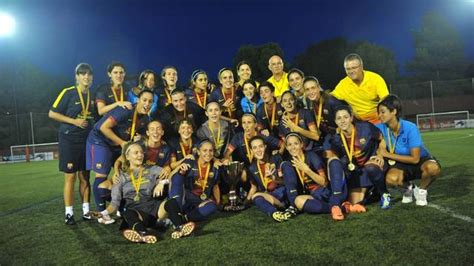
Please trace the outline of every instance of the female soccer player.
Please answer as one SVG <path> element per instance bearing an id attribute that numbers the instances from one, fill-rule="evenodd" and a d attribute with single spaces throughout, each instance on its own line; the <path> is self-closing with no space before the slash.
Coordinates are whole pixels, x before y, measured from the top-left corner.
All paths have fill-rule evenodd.
<path id="1" fill-rule="evenodd" d="M 265 81 L 259 86 L 259 90 L 263 103 L 257 109 L 258 127 L 259 131 L 268 133 L 276 137 L 280 137 L 278 132 L 279 124 L 280 119 L 283 113 L 282 107 L 276 100 L 274 93 L 275 88 L 272 83 Z"/>
<path id="2" fill-rule="evenodd" d="M 197 132 L 197 137 L 201 140 L 208 139 L 212 141 L 214 145 L 215 150 L 214 155 L 217 158 L 221 159 L 224 154 L 226 148 L 233 134 L 233 130 L 229 122 L 225 121 L 221 116 L 221 107 L 216 101 L 212 101 L 207 104 L 206 109 L 206 115 L 208 119 L 201 127 Z"/>
<path id="3" fill-rule="evenodd" d="M 145 89 L 147 89 L 153 92 L 154 93 L 153 102 L 153 103 L 150 110 L 150 116 L 153 116 L 157 110 L 158 95 L 156 94 L 155 93 L 155 75 L 154 71 L 148 69 L 143 71 L 142 71 L 139 77 L 138 82 L 138 86 L 135 87 L 129 91 L 128 96 L 129 101 L 133 104 L 136 104 L 138 100 L 138 96 L 141 91 Z"/>
<path id="4" fill-rule="evenodd" d="M 278 170 L 282 161 L 279 155 L 270 156 L 270 155 L 266 150 L 265 140 L 260 136 L 256 136 L 251 139 L 249 144 L 251 148 L 253 156 L 253 161 L 249 168 L 251 187 L 250 191 L 247 197 L 248 201 L 253 201 L 257 208 L 277 221 L 280 222 L 287 220 L 289 218 L 284 213 L 277 210 L 286 208 L 286 190 L 283 185 L 283 181 L 279 175 Z"/>
<path id="5" fill-rule="evenodd" d="M 319 140 L 319 134 L 313 117 L 309 111 L 305 109 L 298 108 L 295 96 L 289 91 L 285 91 L 281 97 L 281 105 L 284 109 L 284 113 L 280 120 L 279 126 L 279 130 L 280 138 L 284 139 L 287 133 L 294 132 L 299 134 L 302 136 L 305 146 L 305 150 L 310 150 L 315 148 L 313 142 Z"/>
<path id="6" fill-rule="evenodd" d="M 243 87 L 243 83 L 248 80 L 251 79 L 252 71 L 252 70 L 249 63 L 245 61 L 242 61 L 237 64 L 236 71 L 239 78 L 238 85 L 238 86 L 242 88 Z M 256 87 L 260 86 L 259 85 L 258 81 L 257 83 L 256 81 Z"/>
<path id="7" fill-rule="evenodd" d="M 242 111 L 241 110 L 240 101 L 242 97 L 242 92 L 235 86 L 233 74 L 231 70 L 227 68 L 223 68 L 218 72 L 218 77 L 222 87 L 216 89 L 212 91 L 210 100 L 218 102 L 222 109 L 222 115 L 229 118 L 239 120 L 241 116 Z"/>
<path id="8" fill-rule="evenodd" d="M 106 220 L 110 220 L 110 214 L 114 212 L 118 209 L 122 202 L 124 202 L 124 211 L 121 213 L 128 228 L 122 231 L 122 235 L 128 240 L 132 242 L 155 243 L 158 239 L 151 229 L 156 224 L 157 220 L 170 219 L 176 229 L 170 236 L 175 239 L 190 235 L 195 230 L 195 224 L 192 222 L 187 222 L 181 214 L 178 202 L 174 199 L 165 200 L 162 196 L 164 191 L 164 185 L 170 181 L 167 179 L 159 179 L 162 168 L 158 166 L 154 166 L 148 167 L 143 164 L 144 156 L 144 152 L 140 144 L 131 142 L 124 145 L 122 154 L 124 163 L 119 175 L 119 182 L 112 187 L 112 200 L 110 205 L 103 211 L 95 214 L 100 218 Z"/>
<path id="9" fill-rule="evenodd" d="M 291 156 L 291 160 L 283 162 L 281 166 L 281 170 L 283 174 L 288 197 L 291 205 L 285 212 L 289 218 L 297 214 L 295 207 L 299 210 L 310 213 L 331 213 L 334 220 L 339 221 L 344 219 L 341 207 L 343 202 L 347 196 L 347 189 L 343 175 L 333 176 L 329 183 L 326 175 L 322 159 L 313 151 L 304 151 L 303 142 L 302 138 L 296 133 L 290 133 L 285 137 L 286 148 Z"/>
<path id="10" fill-rule="evenodd" d="M 305 91 L 303 87 L 303 81 L 305 77 L 303 72 L 300 69 L 294 68 L 288 72 L 288 80 L 290 88 L 290 89 L 295 96 L 299 105 L 300 108 L 304 108 L 307 109 L 308 107 L 308 103 L 305 95 Z"/>
<path id="11" fill-rule="evenodd" d="M 95 179 L 93 187 L 97 210 L 101 211 L 105 209 L 105 201 L 101 196 L 99 190 L 99 186 L 106 178 L 109 173 L 112 166 L 120 154 L 121 147 L 123 147 L 127 141 L 132 141 L 138 135 L 145 136 L 146 127 L 149 121 L 148 113 L 150 109 L 153 99 L 153 93 L 148 90 L 143 90 L 139 96 L 139 100 L 135 106 L 130 110 L 118 107 L 108 113 L 98 121 L 90 132 L 87 139 L 86 156 L 86 168 L 95 172 Z"/>
<path id="12" fill-rule="evenodd" d="M 209 85 L 207 73 L 205 71 L 198 69 L 193 72 L 191 76 L 191 83 L 190 90 L 186 90 L 186 95 L 189 101 L 193 102 L 199 105 L 203 109 L 205 109 L 208 99 L 211 95 L 208 95 L 208 85 Z"/>
<path id="13" fill-rule="evenodd" d="M 58 138 L 59 140 L 59 170 L 65 174 L 64 191 L 65 217 L 65 222 L 68 226 L 76 224 L 73 214 L 74 190 L 75 181 L 77 176 L 80 182 L 79 189 L 82 202 L 83 219 L 87 220 L 91 219 L 89 212 L 90 207 L 89 202 L 90 194 L 89 171 L 86 170 L 85 160 L 86 140 L 88 135 L 94 124 L 94 113 L 95 115 L 94 101 L 90 91 L 90 86 L 92 85 L 93 75 L 91 66 L 86 63 L 80 63 L 75 70 L 76 85 L 62 90 L 53 104 L 49 112 L 48 116 L 52 119 L 60 122 Z"/>
<path id="14" fill-rule="evenodd" d="M 177 88 L 178 74 L 177 69 L 173 66 L 166 66 L 162 69 L 161 73 L 161 77 L 163 81 L 163 86 L 158 89 L 158 109 L 161 110 L 165 107 L 171 104 L 172 101 L 171 96 L 171 92 L 175 89 Z"/>
<path id="15" fill-rule="evenodd" d="M 189 221 L 200 221 L 204 220 L 217 211 L 217 207 L 220 203 L 220 192 L 218 183 L 219 179 L 219 163 L 214 161 L 214 147 L 212 142 L 208 140 L 202 140 L 197 147 L 197 155 L 196 159 L 187 159 L 179 166 L 180 170 L 172 177 L 171 181 L 170 198 L 175 199 L 182 205 L 182 209 Z"/>
<path id="16" fill-rule="evenodd" d="M 349 195 L 350 204 L 344 206 L 348 212 L 365 212 L 365 208 L 362 204 L 368 187 L 374 187 L 376 192 L 381 195 L 380 204 L 382 209 L 386 209 L 390 207 L 390 195 L 387 190 L 383 174 L 384 159 L 376 153 L 382 137 L 377 128 L 368 122 L 353 122 L 353 115 L 349 106 L 340 105 L 336 110 L 335 115 L 335 121 L 338 127 L 338 133 L 332 135 L 326 138 L 324 145 L 325 151 L 328 157 L 328 172 L 330 180 L 341 176 L 345 176 L 348 183 Z"/>
<path id="17" fill-rule="evenodd" d="M 257 88 L 256 82 L 252 80 L 246 80 L 242 85 L 244 97 L 242 98 L 240 102 L 242 111 L 245 113 L 251 113 L 256 114 L 257 109 L 261 104 L 262 106 L 263 102 L 260 97 L 256 92 Z"/>
<path id="18" fill-rule="evenodd" d="M 382 123 L 377 125 L 383 135 L 384 139 L 380 145 L 380 152 L 388 161 L 389 169 L 386 175 L 386 184 L 394 186 L 405 187 L 406 189 L 402 199 L 402 203 L 411 203 L 414 195 L 417 206 L 427 206 L 427 190 L 429 186 L 440 173 L 441 167 L 439 163 L 428 151 L 423 144 L 420 133 L 415 124 L 400 118 L 402 111 L 402 105 L 400 99 L 394 95 L 389 95 L 378 104 L 378 111 L 379 117 Z M 410 181 L 421 178 L 420 187 L 413 186 Z"/>
<path id="19" fill-rule="evenodd" d="M 132 104 L 126 99 L 128 91 L 124 86 L 125 71 L 125 67 L 122 63 L 118 62 L 112 62 L 107 69 L 108 75 L 110 79 L 110 84 L 103 85 L 98 88 L 96 95 L 96 102 L 98 114 L 101 116 L 114 109 L 115 107 L 120 106 L 127 109 L 132 109 Z"/>
<path id="20" fill-rule="evenodd" d="M 194 155 L 197 151 L 197 145 L 199 141 L 194 135 L 194 128 L 193 123 L 190 119 L 186 118 L 181 120 L 177 122 L 177 130 L 179 134 L 179 140 L 172 142 L 175 151 L 176 157 L 176 161 L 171 163 L 171 168 L 174 169 L 184 162 L 187 159 L 194 159 Z"/>

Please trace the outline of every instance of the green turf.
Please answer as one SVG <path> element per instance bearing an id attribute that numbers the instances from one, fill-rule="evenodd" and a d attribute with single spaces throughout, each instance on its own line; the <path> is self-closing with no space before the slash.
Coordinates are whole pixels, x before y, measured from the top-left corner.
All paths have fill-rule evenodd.
<path id="1" fill-rule="evenodd" d="M 198 224 L 198 229 L 194 237 L 176 240 L 169 239 L 170 231 L 164 233 L 156 245 L 129 244 L 120 236 L 117 224 L 106 226 L 91 222 L 80 222 L 73 228 L 63 225 L 62 177 L 57 171 L 57 162 L 42 162 L 7 165 L 0 165 L 0 221 L 1 235 L 0 264 L 118 264 L 267 264 L 377 264 L 428 265 L 433 264 L 470 265 L 474 264 L 474 235 L 473 220 L 465 221 L 430 207 L 419 207 L 412 205 L 400 205 L 400 195 L 396 194 L 394 208 L 384 212 L 375 205 L 370 205 L 367 213 L 348 216 L 344 222 L 334 223 L 328 215 L 301 215 L 288 222 L 279 225 L 254 208 L 235 215 L 220 213 L 207 222 Z M 471 206 L 474 201 L 474 168 L 472 164 L 474 141 L 474 129 L 423 133 L 423 138 L 428 148 L 441 162 L 443 167 L 441 176 L 430 189 L 429 202 L 458 214 L 474 218 L 474 210 Z M 80 213 L 80 205 L 76 204 L 76 213 Z"/>

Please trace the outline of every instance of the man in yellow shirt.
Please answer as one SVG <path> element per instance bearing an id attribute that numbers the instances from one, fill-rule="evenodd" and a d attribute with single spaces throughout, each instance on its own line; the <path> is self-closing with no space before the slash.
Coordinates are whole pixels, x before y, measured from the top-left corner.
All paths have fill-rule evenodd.
<path id="1" fill-rule="evenodd" d="M 344 66 L 347 76 L 339 82 L 331 94 L 337 98 L 337 99 L 346 101 L 352 108 L 356 117 L 361 120 L 370 122 L 374 124 L 380 123 L 377 113 L 377 104 L 385 97 L 389 94 L 387 86 L 383 78 L 376 73 L 369 71 L 363 70 L 363 62 L 361 58 L 358 54 L 353 53 L 346 56 L 344 60 Z"/>
<path id="2" fill-rule="evenodd" d="M 284 66 L 283 61 L 281 57 L 277 55 L 273 55 L 269 60 L 269 64 L 268 67 L 269 69 L 272 73 L 273 74 L 267 81 L 271 83 L 275 88 L 274 94 L 277 99 L 278 103 L 280 101 L 280 97 L 283 93 L 289 89 L 288 77 L 288 73 L 284 72 Z"/>

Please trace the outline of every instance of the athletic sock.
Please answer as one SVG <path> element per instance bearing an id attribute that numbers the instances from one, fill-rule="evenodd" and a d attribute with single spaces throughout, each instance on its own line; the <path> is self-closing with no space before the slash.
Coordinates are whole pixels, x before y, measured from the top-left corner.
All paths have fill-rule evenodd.
<path id="1" fill-rule="evenodd" d="M 100 184 L 106 180 L 106 178 L 99 177 L 99 178 L 96 177 L 94 182 L 93 185 L 93 190 L 94 198 L 96 205 L 96 207 L 97 211 L 101 211 L 105 210 L 106 204 L 106 203 L 103 197 L 101 197 L 101 193 L 99 187 Z"/>
<path id="2" fill-rule="evenodd" d="M 187 212 L 187 217 L 192 221 L 202 221 L 206 219 L 211 215 L 217 211 L 217 207 L 215 203 L 211 202 L 209 202 L 204 205 L 200 207 L 194 209 L 188 213 Z"/>
<path id="3" fill-rule="evenodd" d="M 171 221 L 174 225 L 176 227 L 178 227 L 184 223 L 185 221 L 181 212 L 180 213 L 180 208 L 178 202 L 174 199 L 170 199 L 165 202 L 164 208 L 168 214 L 168 216 Z"/>
<path id="4" fill-rule="evenodd" d="M 143 223 L 140 219 L 138 214 L 136 211 L 127 209 L 123 214 L 122 213 L 124 219 L 128 225 L 130 229 L 137 231 L 142 231 L 140 232 L 146 231 L 146 228 Z"/>
<path id="5" fill-rule="evenodd" d="M 82 208 L 83 214 L 86 214 L 90 212 L 90 204 L 89 202 L 85 202 L 82 204 Z"/>
<path id="6" fill-rule="evenodd" d="M 258 209 L 268 215 L 272 215 L 277 209 L 270 203 L 261 196 L 258 196 L 253 199 L 253 200 Z"/>
<path id="7" fill-rule="evenodd" d="M 374 185 L 375 188 L 377 192 L 381 195 L 385 193 L 389 193 L 387 189 L 385 181 L 383 172 L 380 168 L 373 166 L 366 166 L 366 170 L 369 178 Z"/>
<path id="8" fill-rule="evenodd" d="M 330 211 L 330 209 L 329 204 L 313 199 L 307 199 L 303 206 L 303 211 L 309 213 L 329 213 Z"/>
<path id="9" fill-rule="evenodd" d="M 328 167 L 329 176 L 331 188 L 330 205 L 333 206 L 340 206 L 347 196 L 347 188 L 344 173 L 343 166 L 340 160 L 334 159 L 329 162 Z"/>
<path id="10" fill-rule="evenodd" d="M 67 216 L 68 214 L 72 216 L 73 214 L 73 206 L 65 206 L 65 215 Z"/>

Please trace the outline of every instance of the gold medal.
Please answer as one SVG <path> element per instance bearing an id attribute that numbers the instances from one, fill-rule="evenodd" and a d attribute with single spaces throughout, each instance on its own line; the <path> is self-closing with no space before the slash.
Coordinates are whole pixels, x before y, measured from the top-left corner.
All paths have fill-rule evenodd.
<path id="1" fill-rule="evenodd" d="M 354 171 L 356 167 L 355 166 L 352 162 L 348 164 L 348 170 L 350 171 Z"/>
<path id="2" fill-rule="evenodd" d="M 139 193 L 136 193 L 135 198 L 134 196 L 134 201 L 138 202 L 140 199 Z"/>
<path id="3" fill-rule="evenodd" d="M 203 192 L 200 196 L 201 201 L 202 200 L 206 200 L 207 199 L 207 195 Z"/>
<path id="4" fill-rule="evenodd" d="M 395 165 L 396 161 L 392 160 L 388 160 L 388 164 L 391 166 Z"/>

